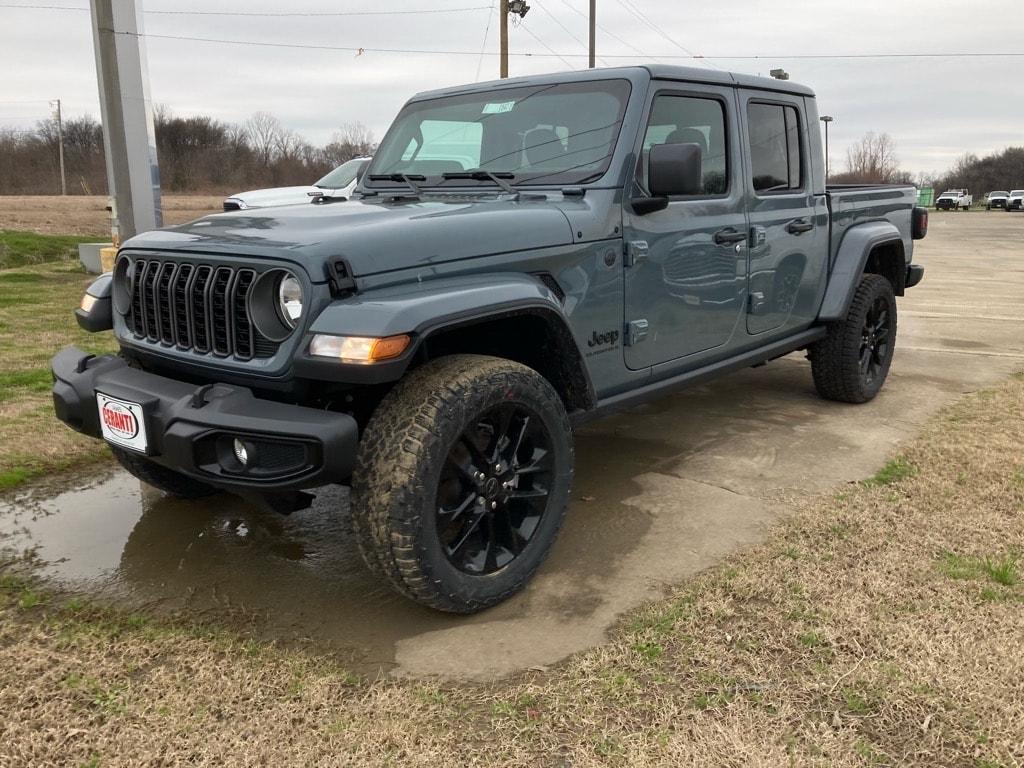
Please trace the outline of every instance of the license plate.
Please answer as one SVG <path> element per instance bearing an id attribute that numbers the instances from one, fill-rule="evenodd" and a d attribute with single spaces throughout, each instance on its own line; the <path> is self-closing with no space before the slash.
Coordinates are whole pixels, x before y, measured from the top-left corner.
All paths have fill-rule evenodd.
<path id="1" fill-rule="evenodd" d="M 132 402 L 110 397 L 97 391 L 96 395 L 103 438 L 113 444 L 144 453 L 147 448 L 147 439 L 142 406 Z"/>

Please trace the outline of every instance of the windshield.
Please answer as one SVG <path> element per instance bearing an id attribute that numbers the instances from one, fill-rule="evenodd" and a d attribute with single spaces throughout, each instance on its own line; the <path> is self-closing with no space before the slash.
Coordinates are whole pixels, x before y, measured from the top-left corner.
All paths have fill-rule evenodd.
<path id="1" fill-rule="evenodd" d="M 477 178 L 444 179 L 442 174 L 472 170 L 483 170 L 502 174 L 514 184 L 572 184 L 599 178 L 608 168 L 631 87 L 624 79 L 505 88 L 408 103 L 396 119 L 372 161 L 368 176 L 393 173 L 423 178 L 420 186 L 453 185 L 495 185 L 484 173 Z M 367 187 L 389 187 L 400 183 L 392 180 L 369 180 Z"/>
<path id="2" fill-rule="evenodd" d="M 357 177 L 361 168 L 370 161 L 365 158 L 357 158 L 348 161 L 327 174 L 315 183 L 315 186 L 327 189 L 341 189 L 351 184 Z"/>
<path id="3" fill-rule="evenodd" d="M 1014 190 L 1009 194 L 1012 196 L 1017 196 L 1024 195 L 1024 190 Z"/>
<path id="4" fill-rule="evenodd" d="M 1008 196 L 1008 192 L 1006 191 L 994 191 L 989 194 L 990 197 L 1001 196 Z"/>

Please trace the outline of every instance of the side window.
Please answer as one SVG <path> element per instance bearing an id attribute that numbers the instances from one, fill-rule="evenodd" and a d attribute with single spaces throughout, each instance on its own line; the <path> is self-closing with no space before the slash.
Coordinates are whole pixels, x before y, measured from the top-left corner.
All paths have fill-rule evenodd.
<path id="1" fill-rule="evenodd" d="M 653 102 L 648 126 L 645 134 L 638 171 L 638 181 L 647 190 L 648 153 L 653 145 L 667 143 L 695 143 L 700 147 L 702 156 L 703 184 L 703 196 L 725 195 L 728 190 L 728 165 L 727 138 L 723 103 L 715 99 L 672 95 L 658 95 Z"/>
<path id="2" fill-rule="evenodd" d="M 802 184 L 802 165 L 801 161 L 799 119 L 797 110 L 791 106 L 750 102 L 748 106 L 748 126 L 753 183 L 754 190 L 758 192 L 775 192 L 801 189 Z"/>

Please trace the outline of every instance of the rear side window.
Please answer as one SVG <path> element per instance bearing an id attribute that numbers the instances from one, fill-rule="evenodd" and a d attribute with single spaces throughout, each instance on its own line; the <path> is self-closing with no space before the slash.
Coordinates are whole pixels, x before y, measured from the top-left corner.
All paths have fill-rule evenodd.
<path id="1" fill-rule="evenodd" d="M 800 146 L 799 118 L 796 107 L 752 102 L 748 104 L 748 128 L 754 191 L 763 193 L 801 189 L 802 184 L 802 168 Z"/>
<path id="2" fill-rule="evenodd" d="M 723 104 L 716 99 L 673 95 L 658 95 L 653 102 L 649 124 L 644 139 L 639 167 L 639 179 L 644 189 L 647 189 L 648 156 L 652 145 L 667 143 L 695 143 L 701 148 L 703 179 L 703 196 L 726 195 L 728 187 L 728 173 L 725 117 Z"/>

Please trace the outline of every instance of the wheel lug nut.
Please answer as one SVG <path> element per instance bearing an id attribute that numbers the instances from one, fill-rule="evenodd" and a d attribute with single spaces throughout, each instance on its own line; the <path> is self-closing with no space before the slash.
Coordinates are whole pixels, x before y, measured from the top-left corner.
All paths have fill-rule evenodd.
<path id="1" fill-rule="evenodd" d="M 498 505 L 496 501 L 492 501 L 491 504 L 491 509 L 494 510 L 496 509 Z"/>
<path id="2" fill-rule="evenodd" d="M 480 505 L 484 505 L 485 501 L 486 501 L 483 495 L 477 497 L 477 504 Z"/>

